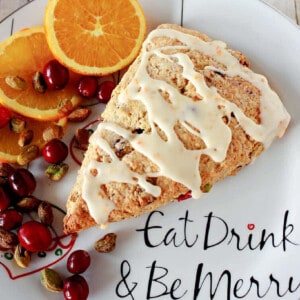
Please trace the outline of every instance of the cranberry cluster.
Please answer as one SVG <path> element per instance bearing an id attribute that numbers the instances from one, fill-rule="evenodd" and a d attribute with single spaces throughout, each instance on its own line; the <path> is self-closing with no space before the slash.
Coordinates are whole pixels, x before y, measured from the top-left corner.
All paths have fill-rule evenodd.
<path id="1" fill-rule="evenodd" d="M 0 250 L 5 251 L 11 250 L 13 251 L 20 246 L 30 253 L 46 251 L 50 248 L 52 241 L 52 234 L 50 228 L 51 224 L 45 223 L 41 217 L 39 220 L 28 219 L 25 221 L 24 215 L 30 212 L 37 210 L 42 201 L 33 196 L 36 186 L 36 180 L 33 174 L 27 168 L 16 168 L 9 164 L 0 162 Z M 91 259 L 89 253 L 84 250 L 77 250 L 70 254 L 67 263 L 67 269 L 72 275 L 66 278 L 63 283 L 63 291 L 65 299 L 70 300 L 78 299 L 83 300 L 87 299 L 89 292 L 89 287 L 87 281 L 81 274 L 87 270 L 90 265 Z M 67 84 L 69 80 L 69 70 L 62 65 L 56 60 L 51 60 L 45 66 L 42 73 L 38 72 L 38 76 L 35 80 L 35 86 L 37 91 L 44 93 L 47 88 L 54 89 L 63 89 Z M 104 81 L 99 84 L 99 78 L 91 76 L 84 76 L 79 80 L 77 88 L 80 95 L 86 98 L 91 98 L 96 97 L 100 103 L 106 103 L 110 100 L 112 91 L 115 87 L 114 81 Z M 68 155 L 68 148 L 66 144 L 58 138 L 54 138 L 46 143 L 42 149 L 42 155 L 45 161 L 55 165 L 60 164 L 65 160 Z M 4 107 L 0 106 L 0 128 L 7 125 L 11 117 L 10 111 Z M 28 200 L 29 204 L 23 205 L 19 204 Z M 6 242 L 1 243 L 6 237 L 10 238 Z"/>
<path id="2" fill-rule="evenodd" d="M 48 224 L 40 220 L 35 220 L 31 219 L 24 222 L 24 214 L 37 210 L 42 201 L 37 199 L 33 196 L 36 186 L 36 181 L 34 176 L 28 169 L 22 168 L 15 168 L 9 164 L 2 163 L 0 169 L 0 231 L 9 235 L 1 234 L 3 238 L 9 237 L 10 242 L 0 243 L 0 250 L 5 251 L 12 250 L 13 252 L 19 244 L 30 253 L 46 251 L 50 248 L 52 241 L 52 234 Z M 63 288 L 64 298 L 68 300 L 78 299 L 83 300 L 87 299 L 89 292 L 89 287 L 87 281 L 81 274 L 87 270 L 91 262 L 90 254 L 84 250 L 76 250 L 69 255 L 67 262 L 67 269 L 72 275 L 66 278 L 63 282 Z M 26 199 L 33 201 L 25 205 L 19 204 Z"/>
<path id="3" fill-rule="evenodd" d="M 104 81 L 98 85 L 98 81 L 97 77 L 87 76 L 80 78 L 80 80 L 78 86 L 78 91 L 81 96 L 90 98 L 93 97 L 97 97 L 100 103 L 106 103 L 110 100 L 112 92 L 115 87 L 115 83 L 111 81 Z"/>
<path id="4" fill-rule="evenodd" d="M 57 60 L 53 59 L 46 63 L 42 72 L 35 72 L 39 75 L 33 79 L 33 83 L 35 90 L 41 93 L 45 93 L 48 88 L 55 90 L 59 90 L 64 88 L 68 84 L 69 80 L 69 70 L 64 66 L 60 64 Z M 82 97 L 87 98 L 91 98 L 96 97 L 100 103 L 106 103 L 110 100 L 112 92 L 116 86 L 114 82 L 109 80 L 105 80 L 99 84 L 99 78 L 95 76 L 82 76 L 79 81 L 77 87 L 78 92 Z M 0 128 L 1 128 L 8 124 L 11 118 L 11 112 L 7 108 L 0 106 Z"/>
<path id="5" fill-rule="evenodd" d="M 91 76 L 83 76 L 79 81 L 77 89 L 80 95 L 86 98 L 98 97 L 99 102 L 103 103 L 107 103 L 109 101 L 112 92 L 115 87 L 114 82 L 110 81 L 104 81 L 98 86 L 98 78 Z M 62 65 L 56 60 L 50 60 L 45 66 L 43 72 L 43 76 L 46 84 L 48 88 L 55 89 L 60 89 L 64 88 L 67 84 L 69 80 L 69 72 L 67 68 Z"/>
<path id="6" fill-rule="evenodd" d="M 14 242 L 8 244 L 4 242 L 1 246 L 1 250 L 13 250 L 20 243 L 22 247 L 31 252 L 46 251 L 50 246 L 52 242 L 52 235 L 48 225 L 36 220 L 32 220 L 23 222 L 24 213 L 30 212 L 37 209 L 41 201 L 32 196 L 36 187 L 36 181 L 34 176 L 28 169 L 22 168 L 15 168 L 8 164 L 1 164 L 0 204 L 0 228 L 2 232 L 2 238 L 8 236 L 13 237 Z M 25 206 L 19 204 L 27 200 L 33 203 L 34 201 L 35 205 L 32 204 Z"/>
<path id="7" fill-rule="evenodd" d="M 72 252 L 68 258 L 67 263 L 67 268 L 69 272 L 73 274 L 73 275 L 69 277 L 64 280 L 63 292 L 66 300 L 75 300 L 79 299 L 82 300 L 86 300 L 88 296 L 89 292 L 89 287 L 87 282 L 85 278 L 80 274 L 86 271 L 90 265 L 91 261 L 90 255 L 87 251 L 83 250 L 77 250 Z"/>

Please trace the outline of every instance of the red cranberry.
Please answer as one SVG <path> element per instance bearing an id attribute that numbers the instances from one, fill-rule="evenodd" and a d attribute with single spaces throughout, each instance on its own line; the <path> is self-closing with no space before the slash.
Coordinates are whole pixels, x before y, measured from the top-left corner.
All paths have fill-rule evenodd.
<path id="1" fill-rule="evenodd" d="M 98 90 L 98 98 L 99 102 L 103 103 L 107 103 L 110 100 L 112 92 L 116 86 L 114 82 L 110 81 L 105 81 L 101 83 Z"/>
<path id="2" fill-rule="evenodd" d="M 34 191 L 36 187 L 36 181 L 32 173 L 28 170 L 24 168 L 19 168 L 21 169 L 16 169 L 12 172 L 8 178 L 9 185 L 12 191 L 17 195 L 21 197 L 28 196 L 26 195 L 31 195 Z"/>
<path id="3" fill-rule="evenodd" d="M 4 188 L 4 186 L 0 186 L 0 212 L 1 212 L 7 209 L 10 205 L 11 201 L 10 196 L 7 190 L 7 189 Z"/>
<path id="4" fill-rule="evenodd" d="M 21 213 L 14 209 L 9 209 L 5 211 L 0 213 L 0 227 L 8 231 L 14 229 L 18 227 L 22 224 L 23 219 L 23 215 Z"/>
<path id="5" fill-rule="evenodd" d="M 69 70 L 58 62 L 57 60 L 51 60 L 44 66 L 43 75 L 45 80 L 48 87 L 52 89 L 63 89 L 67 84 L 69 80 Z"/>
<path id="6" fill-rule="evenodd" d="M 37 221 L 29 221 L 25 223 L 19 228 L 18 234 L 18 238 L 21 245 L 26 249 L 31 252 L 35 252 L 46 251 L 48 250 L 52 242 L 52 238 L 51 233 L 48 227 L 45 225 Z"/>
<path id="7" fill-rule="evenodd" d="M 1 128 L 8 124 L 11 117 L 11 115 L 10 111 L 6 108 L 2 106 L 0 106 L 0 128 Z"/>
<path id="8" fill-rule="evenodd" d="M 63 292 L 66 300 L 86 300 L 88 296 L 89 292 L 89 287 L 87 282 L 83 276 L 77 274 L 72 276 L 65 279 L 64 282 Z"/>
<path id="9" fill-rule="evenodd" d="M 67 263 L 67 268 L 69 272 L 74 274 L 78 274 L 82 273 L 87 270 L 90 265 L 91 261 L 91 260 L 90 256 L 88 252 L 84 250 L 77 250 L 73 252 L 72 252 L 68 258 Z"/>
<path id="10" fill-rule="evenodd" d="M 50 163 L 55 164 L 61 163 L 64 159 L 65 160 L 68 154 L 68 148 L 66 144 L 62 141 L 59 139 L 53 139 L 46 143 L 42 150 L 42 154 L 46 162 Z"/>
<path id="11" fill-rule="evenodd" d="M 96 94 L 98 86 L 98 82 L 96 78 L 95 77 L 87 76 L 81 78 L 78 84 L 78 93 L 84 97 L 94 97 Z"/>

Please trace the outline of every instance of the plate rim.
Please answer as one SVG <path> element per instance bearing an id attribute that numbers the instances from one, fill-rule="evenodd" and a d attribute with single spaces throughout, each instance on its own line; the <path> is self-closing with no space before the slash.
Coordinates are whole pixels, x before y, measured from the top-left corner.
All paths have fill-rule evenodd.
<path id="1" fill-rule="evenodd" d="M 284 19 L 288 20 L 290 24 L 295 25 L 291 27 L 289 28 L 293 28 L 292 27 L 297 28 L 298 31 L 300 28 L 297 24 L 293 23 L 292 19 L 285 15 L 280 11 L 277 8 L 273 7 L 267 3 L 263 0 L 256 0 L 256 4 L 255 2 L 254 5 L 258 5 L 260 3 L 267 6 L 268 7 L 272 10 L 273 10 L 283 17 L 284 17 Z M 14 11 L 12 12 L 7 16 L 4 19 L 0 20 L 0 26 L 2 26 L 5 21 L 14 16 L 14 14 L 18 13 L 20 11 L 25 7 L 31 4 L 36 3 L 35 0 L 26 3 Z M 184 1 L 185 0 L 181 0 L 183 4 Z M 195 0 L 193 1 L 198 1 L 196 0 Z M 250 0 L 252 1 L 254 0 Z M 282 18 L 281 20 L 283 20 Z"/>
<path id="2" fill-rule="evenodd" d="M 285 14 L 272 4 L 268 3 L 264 0 L 256 0 L 254 1 L 259 2 L 263 4 L 269 8 L 270 9 L 276 12 L 282 17 L 287 20 L 290 24 L 300 30 L 300 24 L 298 24 L 292 19 Z M 35 2 L 37 0 L 31 0 L 31 1 L 24 4 L 19 7 L 11 12 L 6 16 L 0 20 L 0 25 L 6 20 L 16 13 L 21 10 L 28 5 L 29 5 Z M 180 0 L 182 1 L 182 7 L 184 4 L 184 0 Z M 181 17 L 182 19 L 182 16 Z"/>

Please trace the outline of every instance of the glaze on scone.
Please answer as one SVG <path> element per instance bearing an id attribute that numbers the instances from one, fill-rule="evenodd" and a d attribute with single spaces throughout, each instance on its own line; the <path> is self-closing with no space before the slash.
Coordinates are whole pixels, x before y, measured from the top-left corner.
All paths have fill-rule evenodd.
<path id="1" fill-rule="evenodd" d="M 171 24 L 164 24 L 151 32 L 144 43 L 142 51 L 114 91 L 111 99 L 101 117 L 101 122 L 93 135 L 75 184 L 67 201 L 67 214 L 64 220 L 64 229 L 66 233 L 75 232 L 94 226 L 133 217 L 149 212 L 173 201 L 190 191 L 195 199 L 218 181 L 236 173 L 251 162 L 276 139 L 283 135 L 288 125 L 290 118 L 278 96 L 270 87 L 266 78 L 250 70 L 248 61 L 242 53 L 229 49 L 225 43 L 213 40 L 203 34 Z"/>

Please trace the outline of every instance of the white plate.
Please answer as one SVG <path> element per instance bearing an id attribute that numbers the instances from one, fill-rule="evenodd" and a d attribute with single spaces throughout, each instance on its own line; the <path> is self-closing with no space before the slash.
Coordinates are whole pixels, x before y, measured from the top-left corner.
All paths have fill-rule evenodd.
<path id="1" fill-rule="evenodd" d="M 250 299 L 300 299 L 300 203 L 299 199 L 300 151 L 300 29 L 279 13 L 260 1 L 252 0 L 243 1 L 237 0 L 142 0 L 150 29 L 159 23 L 172 22 L 200 30 L 215 38 L 227 41 L 229 46 L 241 50 L 253 63 L 252 68 L 266 75 L 281 97 L 292 117 L 290 128 L 284 138 L 278 141 L 252 165 L 241 171 L 239 175 L 225 180 L 217 185 L 199 201 L 191 200 L 173 204 L 153 214 L 111 225 L 105 232 L 95 228 L 81 233 L 72 249 L 82 248 L 91 252 L 92 265 L 84 274 L 90 285 L 90 299 L 136 299 L 202 299 Z M 0 268 L 0 298 L 29 300 L 62 299 L 62 295 L 50 293 L 40 285 L 38 272 L 14 280 L 10 279 L 7 270 Z M 13 32 L 24 27 L 42 24 L 46 0 L 36 0 L 23 7 L 0 23 L 0 36 L 2 40 Z M 69 173 L 60 183 L 54 185 L 45 180 L 43 174 L 44 163 L 40 159 L 31 166 L 37 177 L 39 188 L 34 195 L 51 201 L 62 208 L 78 167 L 74 163 Z M 53 267 L 65 276 L 69 275 L 65 267 L 68 248 L 51 253 L 44 258 L 34 258 L 35 262 L 31 268 L 36 269 L 59 259 Z M 100 254 L 93 250 L 94 241 L 110 231 L 116 232 L 118 237 L 116 250 L 109 254 Z M 12 277 L 26 271 L 17 268 L 2 254 L 0 262 L 7 265 Z M 151 246 L 146 243 L 145 227 L 148 220 L 151 228 L 148 232 Z M 69 143 L 72 132 L 65 139 Z"/>

